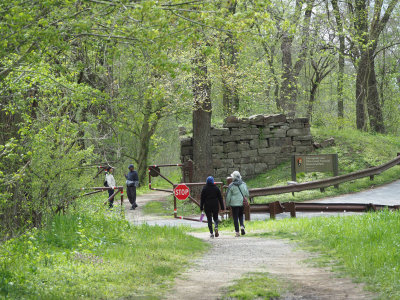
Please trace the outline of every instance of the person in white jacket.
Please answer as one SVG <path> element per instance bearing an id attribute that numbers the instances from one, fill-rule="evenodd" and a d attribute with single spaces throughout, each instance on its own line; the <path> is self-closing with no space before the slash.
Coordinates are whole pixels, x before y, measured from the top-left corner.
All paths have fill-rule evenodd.
<path id="1" fill-rule="evenodd" d="M 105 178 L 105 182 L 107 183 L 107 187 L 111 187 L 113 189 L 109 189 L 108 192 L 110 198 L 114 193 L 114 187 L 116 187 L 116 182 L 113 175 L 112 174 L 113 169 L 111 167 L 107 167 L 105 170 L 106 177 Z M 113 206 L 114 199 L 111 199 L 109 202 L 109 207 L 112 208 Z"/>

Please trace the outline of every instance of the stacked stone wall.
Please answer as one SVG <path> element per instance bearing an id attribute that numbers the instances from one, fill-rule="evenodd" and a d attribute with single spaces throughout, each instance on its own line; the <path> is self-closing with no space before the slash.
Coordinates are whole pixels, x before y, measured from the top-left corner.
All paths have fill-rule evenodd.
<path id="1" fill-rule="evenodd" d="M 212 145 L 214 176 L 219 180 L 225 178 L 235 170 L 239 170 L 242 175 L 246 178 L 250 178 L 274 168 L 279 164 L 290 159 L 293 154 L 301 154 L 313 151 L 313 139 L 310 132 L 310 126 L 308 118 L 299 118 L 291 119 L 281 114 L 274 115 L 257 115 L 240 119 L 234 116 L 228 117 L 224 120 L 224 124 L 222 128 L 212 128 L 211 132 L 212 138 Z M 181 138 L 181 161 L 185 162 L 193 159 L 193 142 L 191 137 Z"/>

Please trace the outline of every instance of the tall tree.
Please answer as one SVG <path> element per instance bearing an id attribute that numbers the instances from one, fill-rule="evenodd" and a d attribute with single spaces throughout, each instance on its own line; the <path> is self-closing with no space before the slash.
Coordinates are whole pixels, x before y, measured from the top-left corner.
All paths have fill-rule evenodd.
<path id="1" fill-rule="evenodd" d="M 356 35 L 355 41 L 358 46 L 358 51 L 356 87 L 356 114 L 357 128 L 361 130 L 366 130 L 366 111 L 368 112 L 370 129 L 373 131 L 383 133 L 385 129 L 381 104 L 379 97 L 375 67 L 375 56 L 380 35 L 388 22 L 394 9 L 400 0 L 391 0 L 387 6 L 386 11 L 383 11 L 383 0 L 379 0 L 375 1 L 371 18 L 369 18 L 369 1 L 365 0 L 355 0 L 354 5 L 349 5 L 354 17 L 354 27 Z"/>

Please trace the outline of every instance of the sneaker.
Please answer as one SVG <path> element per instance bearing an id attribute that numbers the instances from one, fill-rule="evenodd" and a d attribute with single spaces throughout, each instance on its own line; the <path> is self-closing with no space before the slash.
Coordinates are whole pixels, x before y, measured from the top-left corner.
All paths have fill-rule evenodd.
<path id="1" fill-rule="evenodd" d="M 241 235 L 245 235 L 245 229 L 242 225 L 241 230 Z"/>
<path id="2" fill-rule="evenodd" d="M 210 238 L 213 239 L 214 238 L 214 234 L 210 234 Z"/>
<path id="3" fill-rule="evenodd" d="M 219 237 L 219 233 L 217 227 L 215 230 L 215 237 Z"/>
<path id="4" fill-rule="evenodd" d="M 133 206 L 129 209 L 131 210 L 135 210 L 135 208 L 137 207 Z"/>
<path id="5" fill-rule="evenodd" d="M 240 237 L 240 233 L 238 232 L 236 232 L 235 237 Z"/>

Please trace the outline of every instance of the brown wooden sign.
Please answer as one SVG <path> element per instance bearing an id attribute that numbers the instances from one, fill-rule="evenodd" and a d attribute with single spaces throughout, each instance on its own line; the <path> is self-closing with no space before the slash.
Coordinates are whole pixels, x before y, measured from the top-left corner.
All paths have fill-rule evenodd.
<path id="1" fill-rule="evenodd" d="M 292 155 L 292 180 L 296 182 L 296 173 L 300 173 L 302 172 L 306 173 L 313 172 L 333 172 L 333 176 L 338 176 L 338 154 L 321 154 L 319 155 Z"/>

